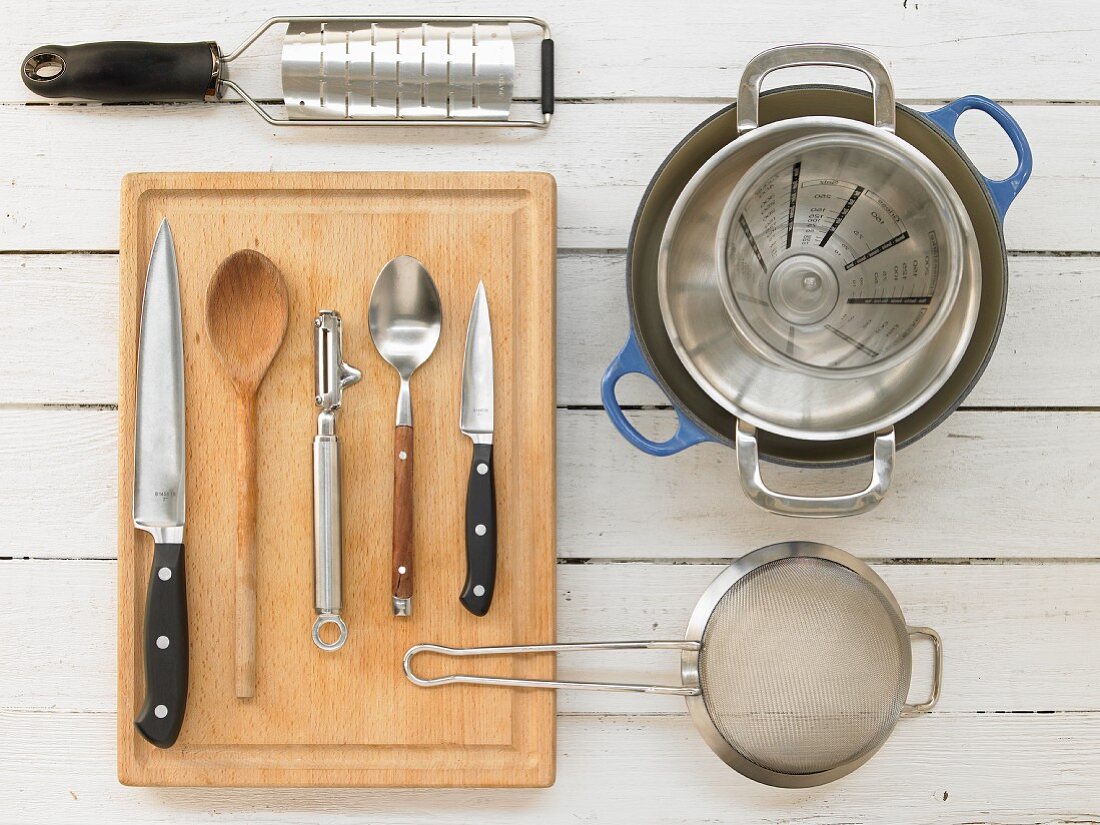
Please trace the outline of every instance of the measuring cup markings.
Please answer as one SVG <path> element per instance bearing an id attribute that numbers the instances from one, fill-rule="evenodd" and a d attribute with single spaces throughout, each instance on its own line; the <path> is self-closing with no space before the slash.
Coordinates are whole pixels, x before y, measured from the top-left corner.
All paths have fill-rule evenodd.
<path id="1" fill-rule="evenodd" d="M 940 295 L 940 249 L 936 229 L 937 216 L 924 198 L 905 200 L 908 190 L 898 171 L 874 156 L 860 166 L 857 148 L 824 146 L 770 166 L 737 204 L 736 221 L 741 231 L 729 233 L 726 252 L 730 292 L 731 314 L 763 352 L 776 352 L 814 368 L 864 367 L 897 354 L 924 331 L 942 301 L 949 302 L 951 295 Z M 831 172 L 846 165 L 877 181 L 877 188 Z M 764 275 L 738 277 L 738 265 L 751 257 Z M 905 321 L 881 317 L 883 312 L 912 314 Z"/>

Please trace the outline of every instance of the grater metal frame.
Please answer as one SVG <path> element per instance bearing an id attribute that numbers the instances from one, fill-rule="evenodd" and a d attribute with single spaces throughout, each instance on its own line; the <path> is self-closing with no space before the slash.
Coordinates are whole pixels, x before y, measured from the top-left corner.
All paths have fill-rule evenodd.
<path id="1" fill-rule="evenodd" d="M 215 98 L 220 99 L 226 89 L 231 90 L 268 123 L 275 126 L 439 126 L 546 128 L 550 125 L 554 111 L 554 85 L 553 81 L 554 43 L 548 23 L 540 18 L 525 16 L 455 16 L 419 17 L 384 15 L 372 16 L 344 15 L 322 16 L 282 16 L 269 18 L 234 50 L 227 54 L 218 51 L 214 68 L 213 86 Z M 264 105 L 251 96 L 225 74 L 227 65 L 242 56 L 245 51 L 275 26 L 299 23 L 350 23 L 355 22 L 376 23 L 443 24 L 513 24 L 534 26 L 542 31 L 541 62 L 541 119 L 521 119 L 491 120 L 444 118 L 311 118 L 294 119 L 274 117 Z"/>

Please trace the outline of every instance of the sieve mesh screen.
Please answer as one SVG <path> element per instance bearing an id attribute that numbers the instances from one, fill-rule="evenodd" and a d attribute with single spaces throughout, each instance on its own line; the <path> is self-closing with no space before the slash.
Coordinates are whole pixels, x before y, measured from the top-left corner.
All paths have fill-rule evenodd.
<path id="1" fill-rule="evenodd" d="M 699 659 L 700 686 L 707 711 L 722 738 L 744 757 L 766 769 L 787 774 L 817 773 L 835 768 L 876 750 L 885 740 L 902 712 L 910 680 L 911 662 L 908 632 L 901 616 L 872 584 L 845 566 L 824 559 L 794 557 L 767 563 L 736 582 L 721 598 L 706 624 Z"/>

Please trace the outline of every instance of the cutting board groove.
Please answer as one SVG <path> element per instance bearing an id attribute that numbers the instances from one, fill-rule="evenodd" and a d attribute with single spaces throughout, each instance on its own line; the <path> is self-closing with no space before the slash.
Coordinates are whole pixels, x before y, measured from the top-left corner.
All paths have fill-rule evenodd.
<path id="1" fill-rule="evenodd" d="M 554 320 L 555 188 L 551 176 L 533 173 L 152 173 L 127 176 L 123 183 L 120 273 L 119 502 L 119 777 L 124 784 L 238 786 L 546 786 L 554 779 L 554 699 L 552 693 L 458 686 L 424 689 L 406 682 L 400 665 L 404 651 L 415 642 L 474 645 L 550 642 L 554 636 Z M 152 543 L 132 525 L 133 435 L 137 335 L 146 265 L 158 224 L 166 216 L 173 227 L 181 281 L 187 411 L 187 561 L 191 675 L 187 716 L 177 745 L 164 751 L 147 744 L 131 725 L 145 689 L 140 642 Z M 258 619 L 256 696 L 248 700 L 235 699 L 233 682 L 234 396 L 204 333 L 204 298 L 210 276 L 223 258 L 241 248 L 256 248 L 280 266 L 291 294 L 288 333 L 258 396 Z M 439 349 L 413 379 L 417 574 L 414 616 L 396 620 L 390 609 L 391 456 L 398 377 L 373 349 L 367 326 L 367 305 L 376 274 L 388 260 L 403 253 L 418 257 L 434 276 L 444 308 Z M 312 442 L 318 413 L 313 401 L 313 320 L 319 309 L 336 309 L 343 317 L 345 359 L 365 373 L 363 382 L 347 389 L 337 424 L 343 464 L 344 603 L 350 638 L 341 652 L 325 653 L 313 646 Z M 479 279 L 486 283 L 494 334 L 499 567 L 494 605 L 486 618 L 472 617 L 457 600 L 464 578 L 464 508 L 471 444 L 458 430 L 461 367 L 469 309 Z M 468 671 L 545 678 L 554 674 L 550 656 L 466 662 Z M 428 660 L 422 666 L 430 674 L 445 663 Z"/>

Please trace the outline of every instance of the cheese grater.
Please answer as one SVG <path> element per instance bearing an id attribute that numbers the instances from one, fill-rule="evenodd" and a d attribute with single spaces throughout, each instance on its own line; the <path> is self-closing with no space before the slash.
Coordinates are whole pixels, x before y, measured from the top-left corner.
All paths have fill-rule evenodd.
<path id="1" fill-rule="evenodd" d="M 230 89 L 271 125 L 463 125 L 547 127 L 554 110 L 553 64 L 554 46 L 548 24 L 539 18 L 458 16 L 427 18 L 400 17 L 292 16 L 271 18 L 233 51 L 225 54 L 215 42 L 157 43 L 122 41 L 39 47 L 23 61 L 22 77 L 29 90 L 48 98 L 78 98 L 110 102 L 218 100 Z M 281 65 L 284 117 L 273 113 L 278 105 L 257 100 L 228 76 L 228 68 L 267 32 L 284 25 Z M 512 27 L 535 27 L 541 34 L 541 118 L 525 119 L 512 115 L 516 63 Z"/>

